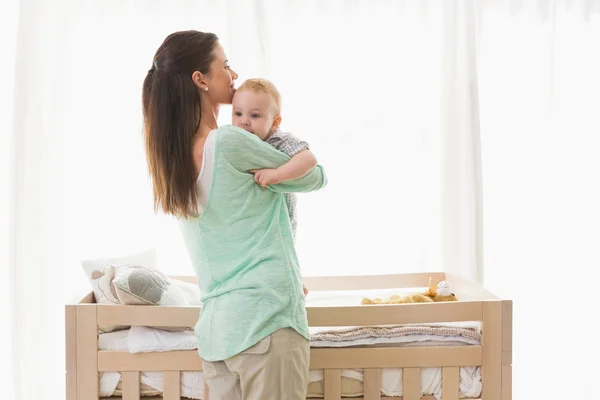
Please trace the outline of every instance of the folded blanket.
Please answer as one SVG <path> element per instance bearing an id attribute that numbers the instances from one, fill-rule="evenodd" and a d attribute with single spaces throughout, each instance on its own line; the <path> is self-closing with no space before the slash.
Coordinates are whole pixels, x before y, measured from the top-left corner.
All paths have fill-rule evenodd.
<path id="1" fill-rule="evenodd" d="M 397 326 L 369 326 L 348 328 L 347 330 L 323 330 L 311 334 L 311 342 L 324 341 L 333 342 L 352 341 L 369 338 L 383 338 L 414 335 L 431 335 L 453 337 L 463 337 L 479 343 L 481 339 L 481 334 L 479 330 L 452 326 L 420 325 L 399 325 Z"/>

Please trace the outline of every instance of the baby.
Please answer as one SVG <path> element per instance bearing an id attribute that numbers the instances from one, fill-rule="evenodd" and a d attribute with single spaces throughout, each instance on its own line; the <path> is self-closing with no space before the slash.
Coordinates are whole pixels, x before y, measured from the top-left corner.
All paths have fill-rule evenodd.
<path id="1" fill-rule="evenodd" d="M 274 84 L 264 79 L 248 79 L 236 90 L 232 103 L 232 124 L 254 134 L 264 141 L 292 158 L 287 163 L 275 169 L 263 169 L 254 171 L 256 182 L 264 187 L 270 184 L 276 184 L 283 181 L 293 180 L 304 176 L 317 165 L 317 160 L 309 148 L 308 144 L 292 135 L 279 129 L 282 119 L 281 114 L 281 96 Z M 295 239 L 297 224 L 296 206 L 297 202 L 296 196 L 291 193 L 285 193 L 285 199 L 287 204 L 293 238 Z M 308 294 L 307 288 L 303 286 L 304 296 Z"/>
<path id="2" fill-rule="evenodd" d="M 301 178 L 317 165 L 317 160 L 309 148 L 308 144 L 292 135 L 279 129 L 282 119 L 281 114 L 281 96 L 274 84 L 264 79 L 248 79 L 236 90 L 232 103 L 232 124 L 254 134 L 264 141 L 292 158 L 287 163 L 275 169 L 264 169 L 255 171 L 255 181 L 263 187 L 285 181 Z M 285 195 L 293 237 L 296 236 L 297 221 L 296 208 L 297 200 L 295 194 L 287 193 Z"/>

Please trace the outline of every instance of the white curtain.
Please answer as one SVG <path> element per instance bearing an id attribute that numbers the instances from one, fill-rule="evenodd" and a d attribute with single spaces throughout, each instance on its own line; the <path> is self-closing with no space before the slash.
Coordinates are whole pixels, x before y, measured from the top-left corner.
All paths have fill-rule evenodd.
<path id="1" fill-rule="evenodd" d="M 549 389 L 531 384 L 556 371 L 541 364 L 541 353 L 530 352 L 537 319 L 550 323 L 552 315 L 540 315 L 526 296 L 542 282 L 560 282 L 549 274 L 598 264 L 598 256 L 588 249 L 599 241 L 597 158 L 599 123 L 595 116 L 600 90 L 598 43 L 600 25 L 597 1 L 352 1 L 205 1 L 137 2 L 12 0 L 2 5 L 3 60 L 1 69 L 2 133 L 2 216 L 8 217 L 0 257 L 7 280 L 2 281 L 1 310 L 12 329 L 2 333 L 0 366 L 3 388 L 20 400 L 64 398 L 64 350 L 63 305 L 77 293 L 88 290 L 80 259 L 123 255 L 154 247 L 158 250 L 160 267 L 171 275 L 193 273 L 173 220 L 154 214 L 142 143 L 140 101 L 142 80 L 162 39 L 174 30 L 193 29 L 217 32 L 241 80 L 258 75 L 273 80 L 283 95 L 283 127 L 308 140 L 329 174 L 330 184 L 324 191 L 300 196 L 298 250 L 304 275 L 332 275 L 413 272 L 427 270 L 452 271 L 479 281 L 515 300 L 515 398 L 551 398 Z M 566 215 L 561 208 L 574 197 L 579 201 Z M 230 109 L 223 107 L 219 122 L 228 124 Z M 582 241 L 574 241 L 583 227 L 588 229 Z M 563 257 L 551 257 L 549 245 Z M 578 276 L 583 285 L 592 275 Z"/>
<path id="2" fill-rule="evenodd" d="M 598 362 L 600 352 L 594 327 L 598 316 L 596 287 L 600 274 L 600 117 L 600 1 L 492 1 L 480 10 L 479 94 L 480 106 L 483 196 L 484 282 L 490 291 L 514 300 L 513 382 L 515 399 L 554 399 L 584 396 L 598 397 Z"/>
<path id="3" fill-rule="evenodd" d="M 18 10 L 18 0 L 9 0 L 0 4 L 0 60 L 0 273 L 2 277 L 0 281 L 0 321 L 2 321 L 0 331 L 0 386 L 6 399 L 15 399 L 15 375 L 13 371 L 13 356 L 12 345 L 11 337 L 13 337 L 12 318 L 16 310 L 11 299 L 11 293 L 14 289 L 10 279 L 14 264 L 9 264 L 9 250 L 11 242 L 9 223 L 10 184 L 11 180 L 10 169 L 11 160 L 12 114 L 13 110 L 14 76 L 14 61 L 17 42 Z"/>

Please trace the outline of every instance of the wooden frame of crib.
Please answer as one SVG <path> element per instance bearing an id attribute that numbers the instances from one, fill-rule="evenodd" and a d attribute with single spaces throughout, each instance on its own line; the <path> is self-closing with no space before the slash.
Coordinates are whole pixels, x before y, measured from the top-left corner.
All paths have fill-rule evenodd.
<path id="1" fill-rule="evenodd" d="M 465 366 L 482 366 L 482 400 L 512 400 L 512 301 L 499 299 L 477 284 L 469 282 L 457 276 L 438 272 L 395 275 L 305 278 L 304 283 L 310 291 L 386 289 L 426 287 L 431 279 L 433 283 L 448 279 L 452 283 L 454 292 L 461 301 L 456 302 L 344 307 L 307 307 L 309 326 L 356 326 L 468 321 L 482 321 L 482 345 L 447 347 L 401 347 L 311 348 L 310 369 L 324 369 L 324 400 L 341 400 L 341 369 L 364 368 L 364 395 L 361 400 L 430 400 L 434 397 L 420 397 L 420 368 L 442 367 L 443 400 L 457 400 L 459 396 L 459 368 Z M 194 326 L 199 316 L 200 307 L 168 307 L 100 305 L 95 303 L 93 291 L 65 306 L 66 328 L 66 386 L 67 400 L 99 400 L 99 371 L 118 371 L 122 373 L 123 387 L 123 400 L 140 400 L 139 387 L 139 375 L 141 371 L 163 371 L 163 396 L 143 399 L 180 400 L 180 371 L 202 371 L 202 365 L 196 351 L 180 351 L 132 354 L 126 351 L 98 351 L 98 325 L 160 326 Z M 403 397 L 382 397 L 381 392 L 381 370 L 385 368 L 403 368 Z M 178 279 L 195 282 L 194 277 L 173 277 Z M 212 400 L 205 386 L 205 399 Z"/>

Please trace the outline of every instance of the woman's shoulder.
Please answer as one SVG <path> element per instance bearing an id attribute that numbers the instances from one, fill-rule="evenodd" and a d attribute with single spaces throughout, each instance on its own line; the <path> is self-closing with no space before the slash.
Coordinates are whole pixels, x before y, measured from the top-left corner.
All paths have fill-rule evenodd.
<path id="1" fill-rule="evenodd" d="M 246 171 L 250 169 L 267 168 L 275 168 L 289 161 L 289 157 L 275 149 L 274 147 L 264 142 L 257 136 L 243 129 L 229 125 L 225 125 L 218 128 L 216 132 L 216 145 L 218 158 L 226 160 L 237 169 Z"/>

